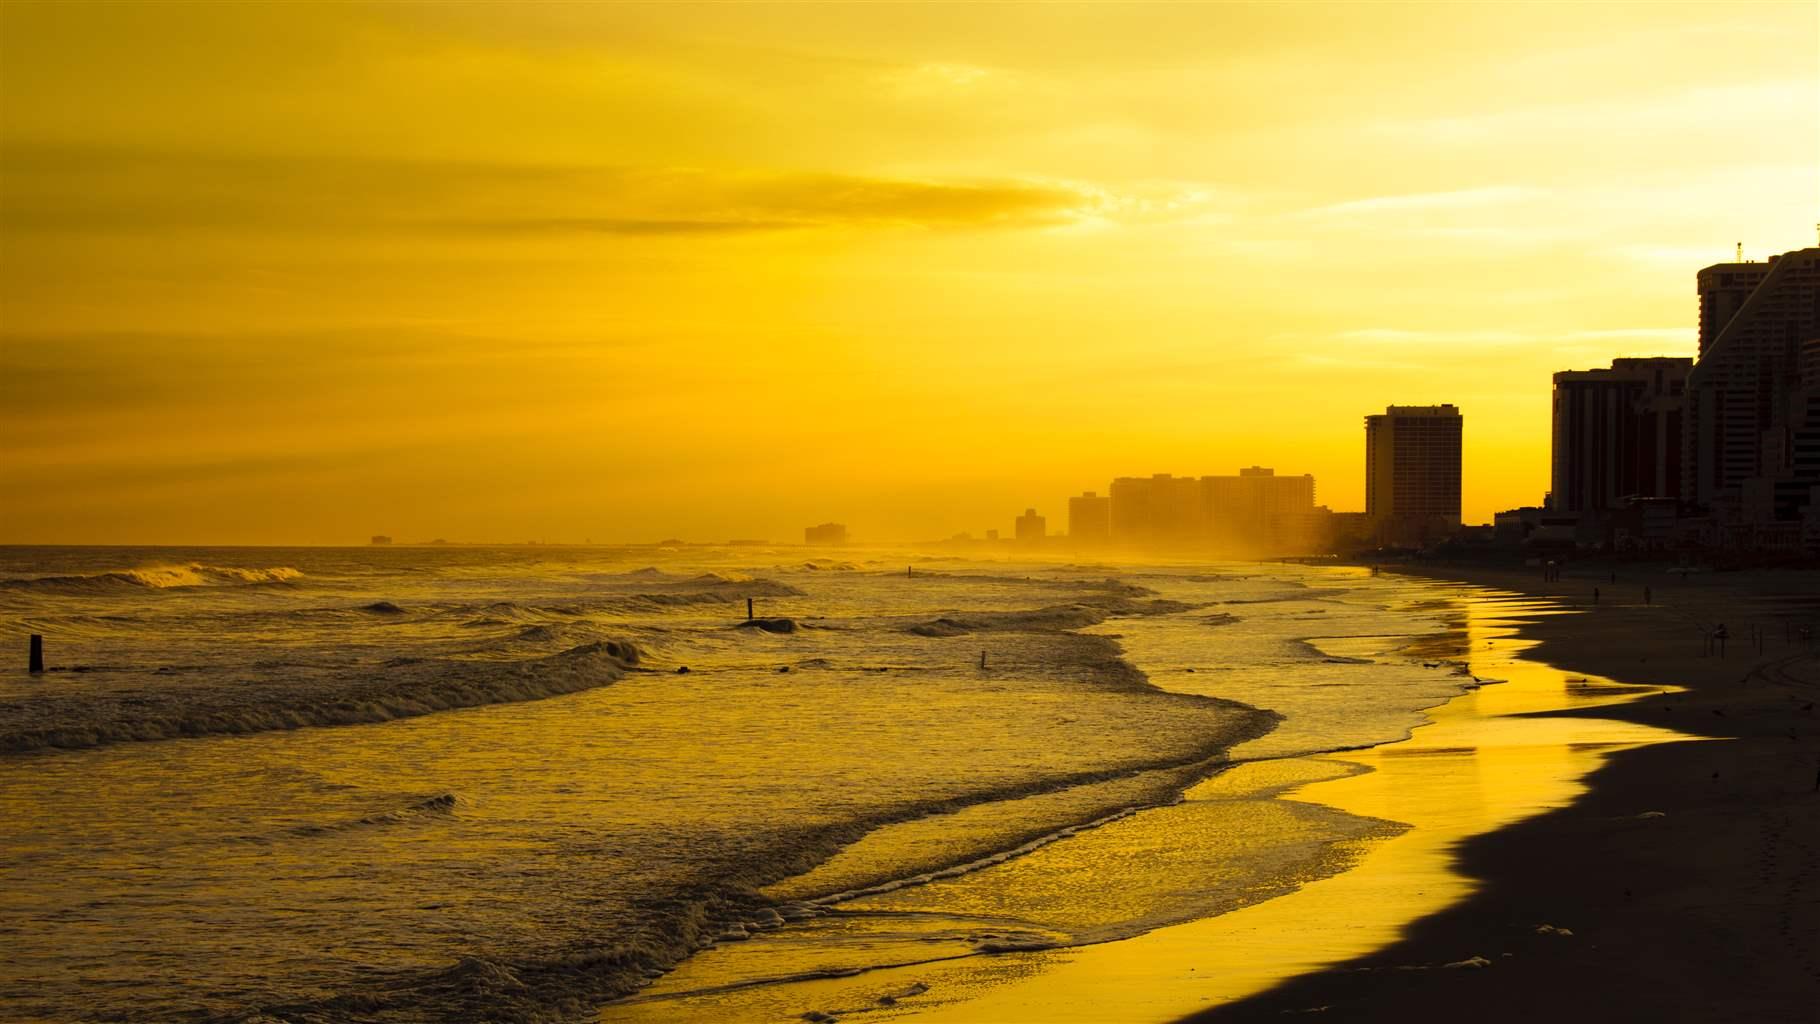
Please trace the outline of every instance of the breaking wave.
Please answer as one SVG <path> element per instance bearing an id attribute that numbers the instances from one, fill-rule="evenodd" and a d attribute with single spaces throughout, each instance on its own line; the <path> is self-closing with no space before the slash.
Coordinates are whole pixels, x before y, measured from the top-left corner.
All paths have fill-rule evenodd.
<path id="1" fill-rule="evenodd" d="M 1078 629 L 1097 624 L 1112 617 L 1162 615 L 1191 610 L 1194 605 L 1163 599 L 1141 601 L 1122 596 L 1114 596 L 1095 600 L 1022 611 L 955 613 L 909 627 L 908 631 L 916 635 L 934 637 L 953 637 L 978 632 L 1013 631 L 1050 631 Z"/>
<path id="2" fill-rule="evenodd" d="M 45 748 L 82 748 L 114 743 L 380 722 L 466 707 L 543 699 L 602 686 L 620 680 L 640 659 L 635 645 L 603 640 L 542 658 L 506 662 L 402 659 L 363 669 L 301 673 L 265 680 L 255 687 L 236 679 L 172 690 L 123 694 L 47 692 L 0 702 L 0 752 L 19 752 Z"/>
<path id="3" fill-rule="evenodd" d="M 157 590 L 201 587 L 291 583 L 303 577 L 302 571 L 286 566 L 261 568 L 227 567 L 192 563 L 185 565 L 160 565 L 113 571 L 91 575 L 53 576 L 0 580 L 0 589 L 30 591 L 80 593 L 132 588 Z"/>

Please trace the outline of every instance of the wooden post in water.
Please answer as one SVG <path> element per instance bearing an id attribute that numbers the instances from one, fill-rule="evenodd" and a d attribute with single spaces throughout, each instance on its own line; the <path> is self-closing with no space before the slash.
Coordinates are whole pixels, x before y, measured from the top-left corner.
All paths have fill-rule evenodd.
<path id="1" fill-rule="evenodd" d="M 987 659 L 986 650 L 981 651 L 979 667 L 983 670 L 987 667 Z"/>
<path id="2" fill-rule="evenodd" d="M 39 634 L 31 634 L 29 644 L 29 671 L 34 674 L 39 674 L 44 671 L 43 648 L 43 637 Z"/>
<path id="3" fill-rule="evenodd" d="M 747 609 L 747 617 L 748 621 L 752 621 L 754 618 L 754 605 L 753 598 L 749 597 L 746 599 Z"/>

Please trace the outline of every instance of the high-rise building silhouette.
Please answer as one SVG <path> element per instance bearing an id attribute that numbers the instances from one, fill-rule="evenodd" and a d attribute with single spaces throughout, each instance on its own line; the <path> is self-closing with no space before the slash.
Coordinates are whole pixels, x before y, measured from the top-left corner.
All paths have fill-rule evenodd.
<path id="1" fill-rule="evenodd" d="M 1111 534 L 1111 515 L 1112 501 L 1109 496 L 1098 496 L 1095 492 L 1090 491 L 1069 499 L 1068 535 L 1072 542 L 1083 545 L 1101 545 L 1109 541 Z"/>
<path id="2" fill-rule="evenodd" d="M 1611 368 L 1560 372 L 1553 375 L 1551 470 L 1552 510 L 1566 514 L 1617 508 L 1622 498 L 1680 496 L 1683 397 L 1692 359 L 1676 357 L 1614 359 Z"/>
<path id="3" fill-rule="evenodd" d="M 1046 518 L 1038 514 L 1034 508 L 1028 508 L 1023 515 L 1015 519 L 1015 537 L 1018 542 L 1035 542 L 1043 540 L 1046 536 Z"/>
<path id="4" fill-rule="evenodd" d="M 1148 547 L 1179 547 L 1201 543 L 1205 533 L 1205 493 L 1200 481 L 1193 477 L 1177 477 L 1166 473 L 1143 477 L 1115 478 L 1110 487 L 1112 535 L 1120 544 Z"/>
<path id="5" fill-rule="evenodd" d="M 1121 545 L 1157 550 L 1180 550 L 1235 554 L 1287 554 L 1307 551 L 1316 534 L 1313 475 L 1279 476 L 1270 468 L 1254 466 L 1240 470 L 1236 475 L 1122 477 L 1113 481 L 1110 493 L 1111 538 Z"/>
<path id="6" fill-rule="evenodd" d="M 1450 404 L 1431 406 L 1388 406 L 1385 413 L 1366 416 L 1366 513 L 1381 536 L 1401 542 L 1421 539 L 1431 532 L 1457 528 L 1461 520 L 1461 478 L 1463 419 L 1458 409 Z"/>
<path id="7" fill-rule="evenodd" d="M 1770 262 L 1736 262 L 1711 265 L 1697 272 L 1696 286 L 1699 297 L 1699 337 L 1697 353 L 1703 356 L 1714 340 L 1769 272 Z"/>
<path id="8" fill-rule="evenodd" d="M 1208 476 L 1202 478 L 1208 530 L 1216 543 L 1242 549 L 1248 547 L 1280 552 L 1301 550 L 1309 531 L 1308 519 L 1314 512 L 1315 483 L 1312 475 L 1277 476 L 1273 469 L 1255 466 L 1241 469 L 1236 476 Z"/>
<path id="9" fill-rule="evenodd" d="M 1816 356 L 1809 346 L 1820 337 L 1820 247 L 1783 253 L 1763 264 L 1723 264 L 1700 271 L 1703 349 L 1689 376 L 1683 438 L 1682 498 L 1711 509 L 1719 521 L 1794 520 L 1810 502 L 1810 490 L 1820 483 L 1820 380 L 1802 374 L 1804 355 L 1811 366 Z M 1707 292 L 1706 284 L 1723 279 L 1734 274 L 1733 289 Z M 1753 275 L 1758 280 L 1740 302 L 1735 295 Z"/>

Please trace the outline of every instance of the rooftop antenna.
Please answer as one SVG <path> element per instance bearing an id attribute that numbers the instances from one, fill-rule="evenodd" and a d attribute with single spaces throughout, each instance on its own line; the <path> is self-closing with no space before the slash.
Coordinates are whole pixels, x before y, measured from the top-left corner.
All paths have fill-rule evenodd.
<path id="1" fill-rule="evenodd" d="M 1735 262 L 1743 262 L 1742 251 L 1742 243 L 1740 240 L 1736 245 L 1736 257 Z"/>

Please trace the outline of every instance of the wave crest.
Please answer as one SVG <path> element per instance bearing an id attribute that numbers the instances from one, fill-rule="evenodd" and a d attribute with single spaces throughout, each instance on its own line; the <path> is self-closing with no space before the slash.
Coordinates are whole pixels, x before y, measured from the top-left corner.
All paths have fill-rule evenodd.
<path id="1" fill-rule="evenodd" d="M 580 646 L 552 655 L 517 662 L 401 659 L 351 672 L 322 673 L 272 679 L 256 689 L 231 681 L 120 698 L 75 691 L 49 691 L 0 703 L 0 752 L 18 752 L 48 747 L 81 748 L 113 743 L 379 722 L 475 706 L 544 699 L 616 683 L 638 664 L 641 652 L 630 642 L 609 640 Z"/>
<path id="2" fill-rule="evenodd" d="M 73 575 L 10 579 L 0 582 L 0 588 L 16 590 L 80 593 L 131 588 L 160 590 L 220 586 L 237 586 L 291 583 L 305 576 L 300 570 L 287 566 L 265 567 L 233 567 L 191 563 L 182 565 L 157 565 L 110 571 L 91 575 Z"/>

